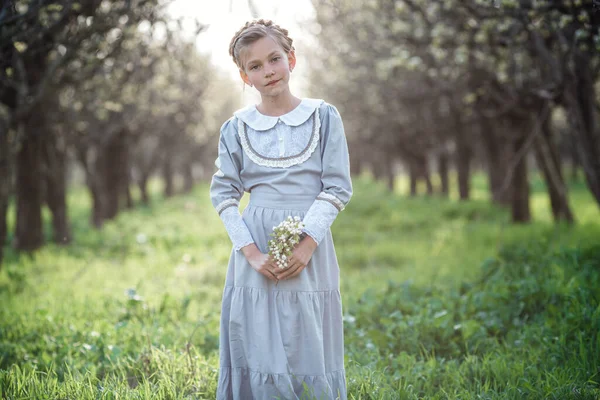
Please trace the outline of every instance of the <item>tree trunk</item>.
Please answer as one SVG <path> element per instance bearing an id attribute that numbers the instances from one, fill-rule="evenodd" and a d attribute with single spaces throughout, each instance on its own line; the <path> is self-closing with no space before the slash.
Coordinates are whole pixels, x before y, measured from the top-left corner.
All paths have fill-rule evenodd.
<path id="1" fill-rule="evenodd" d="M 471 151 L 469 144 L 467 141 L 466 135 L 462 128 L 459 127 L 456 131 L 456 160 L 455 160 L 457 169 L 459 194 L 460 200 L 468 200 L 470 195 L 470 173 Z"/>
<path id="2" fill-rule="evenodd" d="M 503 190 L 504 179 L 507 172 L 508 166 L 507 147 L 504 140 L 498 134 L 494 126 L 494 122 L 486 118 L 482 118 L 481 122 L 483 130 L 481 137 L 485 151 L 489 184 L 493 203 L 500 205 L 506 206 L 510 205 L 510 194 L 508 190 Z"/>
<path id="3" fill-rule="evenodd" d="M 351 156 L 350 159 L 350 171 L 352 176 L 356 176 L 360 175 L 361 170 L 361 166 L 359 157 L 355 156 Z"/>
<path id="4" fill-rule="evenodd" d="M 126 155 L 125 130 L 115 135 L 107 145 L 101 150 L 102 158 L 105 160 L 102 166 L 102 173 L 104 180 L 104 189 L 100 194 L 104 199 L 104 219 L 110 220 L 117 216 L 120 209 L 120 202 L 124 177 L 129 172 L 126 168 Z"/>
<path id="5" fill-rule="evenodd" d="M 574 182 L 579 181 L 579 170 L 581 167 L 581 163 L 579 159 L 579 155 L 577 143 L 577 134 L 573 132 L 576 128 L 577 124 L 573 121 L 573 117 L 572 112 L 568 118 L 569 128 L 568 133 L 565 134 L 563 138 L 564 147 L 566 147 L 566 151 L 565 151 L 568 155 L 570 162 L 571 169 L 570 170 L 570 180 Z"/>
<path id="6" fill-rule="evenodd" d="M 131 186 L 131 158 L 130 147 L 128 140 L 127 131 L 124 131 L 124 137 L 122 138 L 121 155 L 118 166 L 122 173 L 119 181 L 122 200 L 122 208 L 129 209 L 134 209 L 134 203 L 130 188 Z"/>
<path id="7" fill-rule="evenodd" d="M 572 154 L 571 163 L 571 180 L 575 182 L 579 181 L 579 174 L 578 172 L 580 167 L 579 156 L 576 148 L 575 150 Z"/>
<path id="8" fill-rule="evenodd" d="M 440 177 L 441 185 L 440 192 L 444 197 L 448 197 L 449 193 L 449 158 L 448 153 L 443 149 L 438 156 L 438 172 Z"/>
<path id="9" fill-rule="evenodd" d="M 45 135 L 49 135 L 46 117 L 47 112 L 44 98 L 39 98 L 36 104 L 29 110 L 28 115 L 22 117 L 15 124 L 22 134 L 20 145 L 16 158 L 16 206 L 17 210 L 14 246 L 17 250 L 32 251 L 41 247 L 44 242 L 42 213 L 44 180 L 42 168 Z M 23 59 L 23 63 L 29 86 L 27 95 L 31 95 L 38 88 L 46 70 L 47 58 L 46 50 L 36 52 L 26 52 Z M 38 45 L 42 50 L 53 43 L 52 35 L 42 35 L 39 39 Z M 25 99 L 20 98 L 23 94 L 18 94 L 16 99 L 18 104 Z"/>
<path id="10" fill-rule="evenodd" d="M 133 199 L 133 198 L 129 184 L 124 188 L 125 204 L 125 208 L 128 209 L 133 209 L 135 205 Z"/>
<path id="11" fill-rule="evenodd" d="M 511 199 L 512 221 L 516 223 L 524 223 L 529 222 L 531 218 L 529 201 L 530 191 L 528 179 L 527 157 L 525 154 L 516 164 L 514 173 L 511 184 Z M 518 155 L 525 143 L 525 136 L 515 140 L 513 154 Z"/>
<path id="12" fill-rule="evenodd" d="M 121 200 L 127 201 L 127 196 L 125 192 L 129 188 L 128 150 L 126 146 L 126 130 L 114 135 L 109 141 L 102 146 L 94 144 L 81 145 L 78 149 L 78 157 L 86 172 L 86 183 L 89 189 L 92 200 L 92 224 L 97 228 L 101 228 L 105 220 L 113 219 L 121 208 Z"/>
<path id="13" fill-rule="evenodd" d="M 52 214 L 53 237 L 55 242 L 59 244 L 67 244 L 71 242 L 71 232 L 68 220 L 67 203 L 67 199 L 66 166 L 67 162 L 66 155 L 66 147 L 61 138 L 49 132 L 44 137 L 43 159 L 45 190 L 45 200 Z"/>
<path id="14" fill-rule="evenodd" d="M 141 200 L 144 205 L 149 205 L 148 184 L 149 176 L 147 175 L 142 175 L 139 180 L 138 185 L 141 195 Z"/>
<path id="15" fill-rule="evenodd" d="M 418 168 L 417 168 L 415 160 L 409 158 L 408 163 L 409 168 L 410 190 L 410 196 L 415 197 L 417 194 L 418 172 Z"/>
<path id="16" fill-rule="evenodd" d="M 430 175 L 429 170 L 427 158 L 424 154 L 421 159 L 421 166 L 422 176 L 425 181 L 427 193 L 430 197 L 434 194 L 433 186 Z"/>
<path id="17" fill-rule="evenodd" d="M 418 191 L 418 183 L 421 179 L 425 182 L 427 195 L 433 195 L 434 192 L 428 166 L 427 157 L 423 154 L 419 154 L 410 156 L 408 160 L 410 181 L 410 196 L 416 196 Z"/>
<path id="18" fill-rule="evenodd" d="M 597 103 L 589 56 L 582 52 L 576 50 L 575 57 L 575 72 L 571 78 L 571 85 L 566 91 L 567 101 L 576 126 L 575 132 L 580 162 L 583 168 L 587 184 L 596 202 L 600 207 L 600 127 L 598 121 Z"/>
<path id="19" fill-rule="evenodd" d="M 164 188 L 164 196 L 168 198 L 174 196 L 174 181 L 172 163 L 169 159 L 169 154 L 163 162 L 162 169 L 162 173 L 165 187 Z"/>
<path id="20" fill-rule="evenodd" d="M 536 161 L 542 172 L 547 188 L 553 215 L 555 221 L 563 220 L 570 223 L 575 222 L 570 208 L 567 193 L 567 188 L 564 181 L 558 151 L 552 139 L 551 127 L 549 118 L 542 122 L 541 128 L 542 130 L 536 138 L 534 142 L 534 149 Z"/>
<path id="21" fill-rule="evenodd" d="M 193 171 L 192 167 L 193 167 L 192 163 L 189 161 L 182 166 L 183 170 L 183 176 L 184 180 L 183 191 L 184 193 L 188 193 L 192 191 L 194 184 Z"/>
<path id="22" fill-rule="evenodd" d="M 425 182 L 427 195 L 433 195 L 434 191 L 430 175 L 429 167 L 427 157 L 425 154 L 419 154 L 415 157 L 414 161 L 416 180 L 422 179 Z"/>
<path id="23" fill-rule="evenodd" d="M 99 195 L 102 178 L 97 171 L 101 170 L 98 164 L 102 162 L 98 150 L 85 144 L 78 144 L 76 147 L 78 160 L 85 172 L 85 182 L 89 190 L 92 203 L 92 213 L 90 219 L 91 224 L 98 229 L 102 228 L 103 221 L 102 200 Z M 91 160 L 90 154 L 95 155 L 95 160 Z"/>
<path id="24" fill-rule="evenodd" d="M 394 192 L 395 183 L 394 162 L 393 157 L 386 153 L 385 160 L 385 171 L 386 181 L 387 187 L 390 192 Z"/>
<path id="25" fill-rule="evenodd" d="M 16 158 L 17 175 L 16 180 L 16 199 L 17 213 L 15 239 L 14 245 L 18 250 L 31 251 L 37 249 L 43 245 L 43 229 L 41 207 L 42 209 L 42 180 L 41 171 L 42 149 L 42 134 L 44 126 L 42 110 L 38 106 L 35 118 L 28 118 L 23 122 L 18 122 L 24 130 L 24 137 Z"/>
<path id="26" fill-rule="evenodd" d="M 11 166 L 9 142 L 8 137 L 8 127 L 0 116 L 0 269 L 1 271 L 3 257 L 3 253 L 7 237 L 7 214 L 11 191 Z"/>
<path id="27" fill-rule="evenodd" d="M 374 179 L 377 181 L 381 181 L 385 179 L 385 166 L 382 160 L 384 156 L 383 152 L 378 150 L 374 153 L 374 157 L 371 161 L 371 167 Z"/>
<path id="28" fill-rule="evenodd" d="M 99 229 L 103 226 L 104 220 L 104 199 L 101 194 L 101 190 L 98 181 L 101 179 L 97 178 L 92 178 L 93 182 L 87 187 L 89 187 L 92 199 L 92 218 L 91 216 L 93 226 Z"/>
<path id="29" fill-rule="evenodd" d="M 125 158 L 124 164 L 121 166 L 123 174 L 120 178 L 120 199 L 121 197 L 120 205 L 122 209 L 134 209 L 134 203 L 131 191 L 131 172 L 129 158 L 129 151 L 126 147 L 123 155 Z"/>

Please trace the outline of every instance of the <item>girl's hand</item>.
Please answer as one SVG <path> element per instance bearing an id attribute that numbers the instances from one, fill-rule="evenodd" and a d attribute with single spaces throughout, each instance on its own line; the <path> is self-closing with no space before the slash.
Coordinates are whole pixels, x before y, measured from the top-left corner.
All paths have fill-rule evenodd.
<path id="1" fill-rule="evenodd" d="M 283 270 L 279 269 L 276 272 L 277 280 L 283 280 L 295 277 L 306 267 L 317 247 L 317 243 L 309 236 L 307 236 L 295 247 L 288 262 L 288 268 Z"/>
<path id="2" fill-rule="evenodd" d="M 267 254 L 262 253 L 255 244 L 251 244 L 242 248 L 241 250 L 251 267 L 258 272 L 267 278 L 275 282 L 279 281 L 275 274 L 278 269 L 271 258 Z"/>

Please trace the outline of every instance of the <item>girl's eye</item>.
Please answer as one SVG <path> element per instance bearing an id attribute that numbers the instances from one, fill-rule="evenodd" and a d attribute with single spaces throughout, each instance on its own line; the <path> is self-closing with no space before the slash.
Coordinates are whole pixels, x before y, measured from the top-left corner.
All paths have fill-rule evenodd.
<path id="1" fill-rule="evenodd" d="M 250 67 L 250 70 L 255 70 L 259 67 L 256 65 L 254 65 Z"/>
<path id="2" fill-rule="evenodd" d="M 273 58 L 272 61 L 273 62 L 275 62 L 281 59 L 281 57 L 279 56 L 277 56 Z"/>

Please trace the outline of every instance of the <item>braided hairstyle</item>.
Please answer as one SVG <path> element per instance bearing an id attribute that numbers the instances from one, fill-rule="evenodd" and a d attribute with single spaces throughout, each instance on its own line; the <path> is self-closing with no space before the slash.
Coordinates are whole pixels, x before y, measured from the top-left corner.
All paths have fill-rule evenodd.
<path id="1" fill-rule="evenodd" d="M 278 43 L 284 50 L 287 55 L 294 50 L 293 41 L 288 35 L 288 30 L 282 28 L 274 23 L 270 20 L 262 19 L 247 22 L 241 29 L 236 32 L 230 43 L 229 49 L 229 53 L 237 67 L 242 70 L 244 69 L 243 61 L 241 55 L 244 48 L 258 40 L 264 37 L 270 37 Z"/>

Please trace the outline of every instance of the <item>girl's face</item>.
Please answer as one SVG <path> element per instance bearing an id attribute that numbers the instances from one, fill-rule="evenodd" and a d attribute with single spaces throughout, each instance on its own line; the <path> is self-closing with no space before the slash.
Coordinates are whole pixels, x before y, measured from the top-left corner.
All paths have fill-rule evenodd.
<path id="1" fill-rule="evenodd" d="M 240 75 L 246 84 L 256 87 L 262 96 L 273 97 L 289 91 L 289 85 L 290 73 L 296 64 L 296 59 L 293 51 L 287 54 L 283 49 L 276 41 L 269 37 L 264 37 L 245 48 L 243 54 L 243 64 L 244 68 L 240 70 Z"/>

